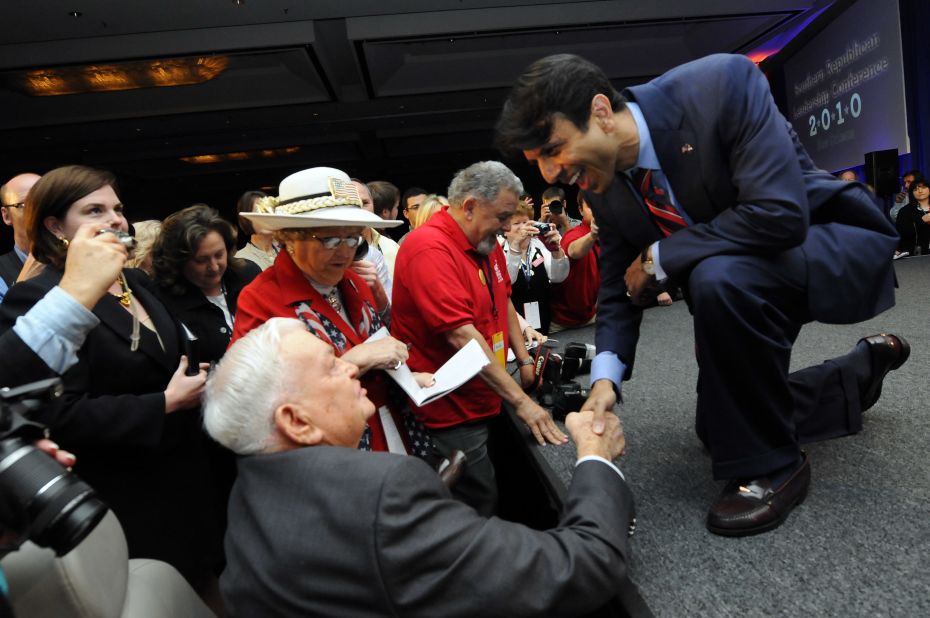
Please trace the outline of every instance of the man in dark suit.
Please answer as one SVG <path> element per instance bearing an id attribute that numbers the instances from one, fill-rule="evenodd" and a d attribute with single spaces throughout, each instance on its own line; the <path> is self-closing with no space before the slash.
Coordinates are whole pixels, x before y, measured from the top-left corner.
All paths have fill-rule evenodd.
<path id="1" fill-rule="evenodd" d="M 631 376 L 643 303 L 654 293 L 656 282 L 682 286 L 693 316 L 699 374 L 696 431 L 711 455 L 714 478 L 730 480 L 708 513 L 707 526 L 714 533 L 741 537 L 775 528 L 806 495 L 810 482 L 810 467 L 799 443 L 859 432 L 864 411 L 877 400 L 884 375 L 904 363 L 910 350 L 902 338 L 887 334 L 863 339 L 849 355 L 788 375 L 791 348 L 805 322 L 855 323 L 894 306 L 892 261 L 897 234 L 872 198 L 859 183 L 843 183 L 815 166 L 774 104 L 764 75 L 743 56 L 716 55 L 681 66 L 646 84 L 617 93 L 601 69 L 576 56 L 558 55 L 535 62 L 516 82 L 497 127 L 500 147 L 523 152 L 549 182 L 576 184 L 588 197 L 599 226 L 602 252 L 596 340 L 598 354 L 592 369 L 592 393 L 584 407 L 601 418 L 619 399 L 621 381 Z"/>
<path id="2" fill-rule="evenodd" d="M 242 456 L 229 505 L 229 525 L 225 542 L 227 566 L 221 578 L 221 590 L 230 615 L 249 616 L 531 616 L 584 615 L 609 601 L 628 572 L 633 518 L 632 497 L 619 471 L 609 461 L 621 454 L 625 442 L 616 416 L 601 436 L 592 432 L 592 413 L 570 415 L 566 423 L 576 442 L 579 459 L 559 527 L 544 532 L 481 515 L 452 497 L 435 472 L 418 458 L 385 453 L 362 452 L 355 448 L 374 407 L 357 379 L 358 368 L 334 356 L 333 349 L 316 338 L 297 319 L 273 318 L 232 345 L 209 380 L 203 421 L 212 438 Z"/>
<path id="3" fill-rule="evenodd" d="M 13 228 L 14 236 L 14 248 L 6 254 L 0 255 L 0 303 L 8 288 L 14 284 L 24 264 L 29 251 L 29 242 L 24 217 L 26 194 L 41 176 L 30 173 L 16 175 L 0 187 L 0 213 L 5 224 Z"/>

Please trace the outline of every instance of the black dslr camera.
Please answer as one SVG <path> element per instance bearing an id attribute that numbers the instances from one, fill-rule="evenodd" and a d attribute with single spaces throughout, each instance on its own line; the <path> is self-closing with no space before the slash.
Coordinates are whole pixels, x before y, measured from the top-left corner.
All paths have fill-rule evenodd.
<path id="1" fill-rule="evenodd" d="M 563 213 L 564 209 L 564 203 L 560 200 L 553 200 L 547 204 L 551 213 L 559 215 Z"/>
<path id="2" fill-rule="evenodd" d="M 551 409 L 554 419 L 564 421 L 568 413 L 580 410 L 590 393 L 590 389 L 581 387 L 579 383 L 573 380 L 577 375 L 590 372 L 590 357 L 594 355 L 585 344 L 569 343 L 563 356 L 554 352 L 551 347 L 545 346 L 541 347 L 536 358 L 536 372 L 539 382 L 537 393 L 537 399 L 541 405 Z"/>
<path id="3" fill-rule="evenodd" d="M 80 543 L 106 514 L 107 506 L 98 499 L 93 489 L 32 444 L 45 436 L 44 427 L 26 419 L 30 414 L 44 406 L 62 393 L 61 379 L 53 378 L 11 389 L 7 388 L 0 389 L 0 528 L 22 540 L 28 539 L 41 546 L 53 549 L 58 556 L 63 556 Z"/>

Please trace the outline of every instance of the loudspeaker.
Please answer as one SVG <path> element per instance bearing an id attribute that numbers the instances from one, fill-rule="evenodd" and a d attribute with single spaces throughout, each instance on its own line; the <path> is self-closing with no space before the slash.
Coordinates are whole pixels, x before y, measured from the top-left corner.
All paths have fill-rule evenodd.
<path id="1" fill-rule="evenodd" d="M 896 193 L 899 188 L 899 162 L 897 149 L 887 149 L 889 150 L 874 151 L 865 154 L 865 164 L 866 182 L 872 186 L 878 196 L 886 196 Z"/>

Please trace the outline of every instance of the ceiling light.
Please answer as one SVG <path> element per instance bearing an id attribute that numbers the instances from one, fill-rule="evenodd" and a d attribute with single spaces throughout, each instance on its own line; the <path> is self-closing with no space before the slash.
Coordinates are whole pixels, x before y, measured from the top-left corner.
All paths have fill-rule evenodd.
<path id="1" fill-rule="evenodd" d="M 181 157 L 180 160 L 192 164 L 212 164 L 231 161 L 238 161 L 254 159 L 270 158 L 274 158 L 292 155 L 300 151 L 300 146 L 250 151 L 241 151 L 217 154 L 200 155 Z"/>
<path id="2" fill-rule="evenodd" d="M 198 84 L 214 79 L 226 70 L 229 61 L 227 56 L 211 56 L 207 57 L 187 57 L 77 66 L 14 71 L 5 74 L 2 79 L 10 88 L 31 96 L 52 96 L 138 89 L 152 87 L 167 87 Z"/>

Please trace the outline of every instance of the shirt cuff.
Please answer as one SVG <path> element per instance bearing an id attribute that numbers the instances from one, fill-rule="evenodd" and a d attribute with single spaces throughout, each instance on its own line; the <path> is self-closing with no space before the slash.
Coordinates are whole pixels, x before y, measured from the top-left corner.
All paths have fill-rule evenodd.
<path id="1" fill-rule="evenodd" d="M 61 374 L 77 362 L 77 352 L 83 344 L 89 332 L 100 323 L 99 319 L 60 287 L 55 286 L 27 312 L 17 319 L 13 329 L 26 345 L 31 349 L 55 372 Z"/>
<path id="2" fill-rule="evenodd" d="M 619 393 L 626 366 L 614 352 L 599 352 L 592 361 L 590 377 L 590 383 L 593 385 L 597 380 L 606 379 L 612 382 Z"/>
<path id="3" fill-rule="evenodd" d="M 668 278 L 667 274 L 661 266 L 659 248 L 659 241 L 657 241 L 651 245 L 651 255 L 655 270 L 655 276 L 657 281 L 662 282 Z"/>
<path id="4" fill-rule="evenodd" d="M 625 477 L 618 467 L 616 465 L 604 458 L 596 455 L 588 455 L 577 460 L 575 467 L 586 461 L 598 461 L 603 463 L 607 465 L 615 471 L 619 475 L 622 480 L 626 481 Z"/>

